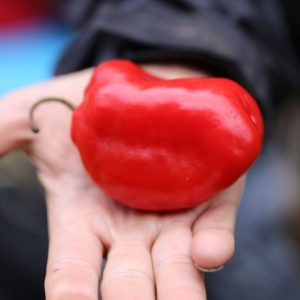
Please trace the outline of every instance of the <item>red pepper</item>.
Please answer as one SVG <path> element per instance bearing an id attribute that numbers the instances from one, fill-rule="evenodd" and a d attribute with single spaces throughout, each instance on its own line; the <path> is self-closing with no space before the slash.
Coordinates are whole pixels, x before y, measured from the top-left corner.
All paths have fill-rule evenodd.
<path id="1" fill-rule="evenodd" d="M 221 78 L 195 78 L 164 80 L 149 74 L 133 63 L 123 60 L 114 60 L 98 65 L 86 90 L 84 103 L 73 113 L 72 137 L 80 152 L 82 160 L 87 170 L 96 183 L 112 198 L 130 207 L 146 210 L 171 210 L 191 207 L 208 200 L 233 183 L 251 166 L 258 156 L 262 146 L 263 134 L 263 123 L 261 114 L 255 101 L 246 90 L 232 80 Z"/>

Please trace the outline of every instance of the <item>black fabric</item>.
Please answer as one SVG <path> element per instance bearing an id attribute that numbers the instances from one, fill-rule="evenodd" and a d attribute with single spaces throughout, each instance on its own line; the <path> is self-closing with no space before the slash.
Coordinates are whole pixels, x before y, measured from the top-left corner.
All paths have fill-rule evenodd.
<path id="1" fill-rule="evenodd" d="M 44 292 L 43 285 L 46 269 L 48 241 L 46 213 L 43 190 L 38 182 L 33 165 L 29 161 L 24 154 L 18 152 L 14 152 L 0 159 L 0 300 L 7 300 L 31 299 L 40 300 L 44 299 Z"/>
<path id="2" fill-rule="evenodd" d="M 125 58 L 140 62 L 152 60 L 172 59 L 182 62 L 186 60 L 199 64 L 209 65 L 213 69 L 218 70 L 220 76 L 227 76 L 241 83 L 259 100 L 265 111 L 271 112 L 273 107 L 272 103 L 277 103 L 290 89 L 298 89 L 300 77 L 299 57 L 297 55 L 297 35 L 293 29 L 300 24 L 295 13 L 300 6 L 298 1 L 261 0 L 259 1 L 249 0 L 238 1 L 222 0 L 111 0 L 101 1 L 70 0 L 65 2 L 60 1 L 59 6 L 68 18 L 78 29 L 78 34 L 62 58 L 57 70 L 57 75 L 89 67 L 107 59 L 118 58 Z"/>

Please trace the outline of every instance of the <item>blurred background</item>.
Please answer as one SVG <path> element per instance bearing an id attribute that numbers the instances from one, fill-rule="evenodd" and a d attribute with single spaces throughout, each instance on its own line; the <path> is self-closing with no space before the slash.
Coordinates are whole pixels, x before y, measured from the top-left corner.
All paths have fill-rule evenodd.
<path id="1" fill-rule="evenodd" d="M 34 168 L 24 154 L 17 151 L 0 159 L 0 299 L 6 300 L 27 299 L 44 299 L 43 282 L 45 274 L 45 267 L 48 247 L 46 212 L 43 191 L 37 180 Z M 0 0 L 0 102 L 2 96 L 16 89 L 48 79 L 53 76 L 55 66 L 63 50 L 72 37 L 72 31 L 59 17 L 52 6 L 51 1 L 29 0 Z"/>
<path id="2" fill-rule="evenodd" d="M 0 95 L 2 96 L 6 93 L 15 89 L 50 78 L 54 72 L 55 65 L 65 46 L 71 38 L 72 34 L 71 30 L 61 21 L 51 5 L 51 1 L 29 0 L 12 0 L 8 1 L 0 0 Z"/>
<path id="3" fill-rule="evenodd" d="M 298 94 L 290 94 L 274 112 L 274 124 L 267 137 L 263 153 L 249 174 L 246 189 L 239 212 L 236 233 L 236 254 L 229 264 L 221 272 L 207 275 L 208 299 L 216 300 L 249 299 L 262 300 L 277 299 L 298 300 L 300 293 L 300 137 L 300 111 Z M 47 253 L 47 226 L 43 190 L 37 181 L 34 168 L 22 153 L 15 152 L 0 159 L 0 300 L 44 299 L 43 283 Z M 0 0 L 0 97 L 13 90 L 51 78 L 60 56 L 75 34 L 58 16 L 50 2 L 35 0 Z"/>

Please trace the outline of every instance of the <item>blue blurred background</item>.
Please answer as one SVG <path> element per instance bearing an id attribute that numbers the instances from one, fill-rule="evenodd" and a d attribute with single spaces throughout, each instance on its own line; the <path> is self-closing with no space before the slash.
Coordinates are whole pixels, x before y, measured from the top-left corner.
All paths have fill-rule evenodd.
<path id="1" fill-rule="evenodd" d="M 57 19 L 49 18 L 26 21 L 13 27 L 5 27 L 0 28 L 0 97 L 9 92 L 15 89 L 41 81 L 45 80 L 51 77 L 58 59 L 64 48 L 70 40 L 72 36 L 71 29 Z"/>

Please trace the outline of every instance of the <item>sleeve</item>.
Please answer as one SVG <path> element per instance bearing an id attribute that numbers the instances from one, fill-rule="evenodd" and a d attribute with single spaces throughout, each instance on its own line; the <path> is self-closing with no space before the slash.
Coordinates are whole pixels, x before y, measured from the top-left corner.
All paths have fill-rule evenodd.
<path id="1" fill-rule="evenodd" d="M 58 66 L 57 73 L 61 74 L 89 67 L 107 59 L 118 58 L 124 58 L 139 62 L 163 60 L 187 61 L 200 66 L 205 66 L 217 71 L 219 76 L 225 76 L 236 80 L 251 92 L 259 101 L 265 111 L 270 111 L 278 100 L 291 88 L 299 86 L 299 58 L 290 37 L 287 24 L 280 0 L 269 1 L 265 0 L 257 1 L 245 0 L 241 1 L 219 0 L 121 0 L 70 0 L 65 2 L 64 9 L 72 23 L 78 26 L 78 32 L 75 38 L 63 56 Z"/>

